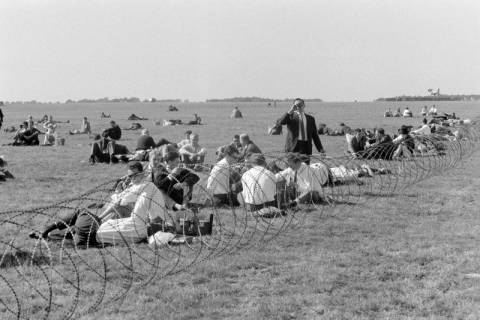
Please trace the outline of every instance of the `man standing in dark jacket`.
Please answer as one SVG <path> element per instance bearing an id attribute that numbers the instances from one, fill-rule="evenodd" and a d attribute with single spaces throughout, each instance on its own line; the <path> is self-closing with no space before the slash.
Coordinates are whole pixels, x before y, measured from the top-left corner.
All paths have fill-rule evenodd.
<path id="1" fill-rule="evenodd" d="M 317 131 L 314 117 L 304 113 L 305 105 L 304 99 L 296 98 L 292 107 L 292 108 L 279 119 L 278 119 L 277 124 L 287 126 L 287 134 L 285 146 L 285 152 L 296 152 L 310 156 L 312 153 L 312 139 L 319 153 L 325 153 Z"/>

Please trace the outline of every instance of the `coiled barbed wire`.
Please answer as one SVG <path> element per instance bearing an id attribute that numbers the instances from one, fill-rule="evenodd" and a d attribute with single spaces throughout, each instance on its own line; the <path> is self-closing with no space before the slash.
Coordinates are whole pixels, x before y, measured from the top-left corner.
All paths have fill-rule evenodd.
<path id="1" fill-rule="evenodd" d="M 117 180 L 107 182 L 79 196 L 44 207 L 0 212 L 1 235 L 0 240 L 0 314 L 2 319 L 69 319 L 94 312 L 104 305 L 120 304 L 132 289 L 144 286 L 151 282 L 186 270 L 193 265 L 265 243 L 288 231 L 294 225 L 301 225 L 309 214 L 319 214 L 344 205 L 357 205 L 402 191 L 413 184 L 436 175 L 440 175 L 453 168 L 478 149 L 480 127 L 474 122 L 470 125 L 456 125 L 456 135 L 434 134 L 414 137 L 409 141 L 398 144 L 382 144 L 354 154 L 341 157 L 310 157 L 308 184 L 317 186 L 316 199 L 311 198 L 305 203 L 297 205 L 291 179 L 280 179 L 292 164 L 282 152 L 263 154 L 260 159 L 266 164 L 252 174 L 253 181 L 242 183 L 242 177 L 247 177 L 252 165 L 236 163 L 218 168 L 216 177 L 211 177 L 213 165 L 204 165 L 198 175 L 200 179 L 194 186 L 189 209 L 176 211 L 166 207 L 162 197 L 155 197 L 150 193 L 136 194 L 137 198 L 143 197 L 148 208 L 158 206 L 162 208 L 159 233 L 151 230 L 150 212 L 137 223 L 148 229 L 137 230 L 142 241 L 133 241 L 126 233 L 118 232 L 113 243 L 78 244 L 70 238 L 79 230 L 64 216 L 73 214 L 99 217 L 112 200 L 111 196 L 116 190 Z M 237 185 L 239 204 L 234 207 L 232 198 L 229 205 L 216 206 L 211 189 L 207 188 L 209 181 L 226 190 L 232 190 L 232 185 Z M 64 232 L 57 235 L 57 242 L 38 237 L 29 239 L 28 234 L 41 234 L 45 226 L 53 223 L 65 225 Z M 265 199 L 274 197 L 274 201 L 267 206 L 244 203 L 256 198 Z M 169 235 L 168 241 L 155 241 L 154 235 Z M 93 219 L 95 230 L 103 223 Z"/>

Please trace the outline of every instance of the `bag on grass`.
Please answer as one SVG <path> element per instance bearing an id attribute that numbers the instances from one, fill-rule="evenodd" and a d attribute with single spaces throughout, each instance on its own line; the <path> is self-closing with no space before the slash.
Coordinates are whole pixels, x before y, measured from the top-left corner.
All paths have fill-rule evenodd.
<path id="1" fill-rule="evenodd" d="M 148 237 L 148 244 L 152 249 L 159 248 L 165 246 L 172 240 L 176 237 L 173 233 L 159 231 L 154 234 Z"/>

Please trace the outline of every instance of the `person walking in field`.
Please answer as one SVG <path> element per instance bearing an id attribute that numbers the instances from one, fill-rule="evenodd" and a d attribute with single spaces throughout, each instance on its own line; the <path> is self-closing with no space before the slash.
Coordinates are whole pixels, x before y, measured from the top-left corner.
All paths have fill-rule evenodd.
<path id="1" fill-rule="evenodd" d="M 303 99 L 298 98 L 294 100 L 292 108 L 279 119 L 277 121 L 278 125 L 287 125 L 287 135 L 285 145 L 285 152 L 295 152 L 309 156 L 312 155 L 312 140 L 320 154 L 321 153 L 325 153 L 317 131 L 314 117 L 305 113 L 305 103 Z M 309 163 L 309 158 L 306 162 Z"/>

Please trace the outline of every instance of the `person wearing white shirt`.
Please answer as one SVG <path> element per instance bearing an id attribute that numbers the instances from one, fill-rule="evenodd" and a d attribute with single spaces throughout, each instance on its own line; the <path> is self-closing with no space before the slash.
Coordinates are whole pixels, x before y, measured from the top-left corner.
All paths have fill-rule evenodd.
<path id="1" fill-rule="evenodd" d="M 276 175 L 277 180 L 286 180 L 288 186 L 294 186 L 295 190 L 295 199 L 288 206 L 293 207 L 301 203 L 309 203 L 307 202 L 319 203 L 324 202 L 322 195 L 322 191 L 321 178 L 315 170 L 303 162 L 301 156 L 295 153 L 289 153 L 287 156 L 287 160 L 289 167 Z"/>
<path id="2" fill-rule="evenodd" d="M 427 120 L 425 117 L 422 122 L 423 124 L 420 128 L 415 130 L 411 131 L 412 134 L 423 135 L 430 135 L 431 133 L 431 129 L 429 125 L 427 124 Z"/>
<path id="3" fill-rule="evenodd" d="M 243 199 L 247 207 L 251 211 L 256 211 L 265 207 L 273 207 L 277 205 L 275 199 L 277 190 L 276 185 L 276 175 L 266 168 L 266 162 L 264 156 L 260 154 L 253 153 L 248 158 L 248 163 L 253 167 L 242 175 L 241 181 L 242 185 L 242 193 Z"/>
<path id="4" fill-rule="evenodd" d="M 406 108 L 403 113 L 403 117 L 412 117 L 413 115 L 411 110 L 407 107 Z"/>
<path id="5" fill-rule="evenodd" d="M 187 167 L 191 166 L 192 168 L 194 165 L 203 164 L 206 153 L 206 149 L 201 147 L 198 142 L 199 142 L 199 135 L 192 133 L 190 136 L 190 143 L 185 145 L 181 148 L 180 148 L 179 152 L 182 158 L 182 162 L 187 165 Z"/>
<path id="6" fill-rule="evenodd" d="M 212 195 L 211 199 L 207 199 L 205 205 L 207 206 L 211 205 L 216 206 L 224 205 L 233 206 L 240 206 L 237 197 L 238 192 L 236 187 L 232 187 L 232 180 L 235 171 L 233 166 L 238 160 L 240 156 L 239 150 L 229 144 L 225 149 L 224 158 L 215 165 L 211 171 L 207 181 L 207 189 Z"/>
<path id="7" fill-rule="evenodd" d="M 139 162 L 130 162 L 128 174 L 131 178 L 130 185 L 120 193 L 112 195 L 111 201 L 107 206 L 105 210 L 99 217 L 103 222 L 97 230 L 96 238 L 98 243 L 105 244 L 135 243 L 146 239 L 148 235 L 148 225 L 153 222 L 157 221 L 161 221 L 166 224 L 174 224 L 175 220 L 166 210 L 164 198 L 159 189 L 152 182 L 146 182 L 142 166 Z M 130 216 L 121 218 L 112 218 L 117 206 L 129 206 L 133 207 Z"/>
<path id="8" fill-rule="evenodd" d="M 181 140 L 178 144 L 177 142 L 177 146 L 179 149 L 186 145 L 190 143 L 190 136 L 192 133 L 192 131 L 191 130 L 187 130 L 186 132 L 185 130 L 185 135 L 186 135 L 185 139 Z"/>

